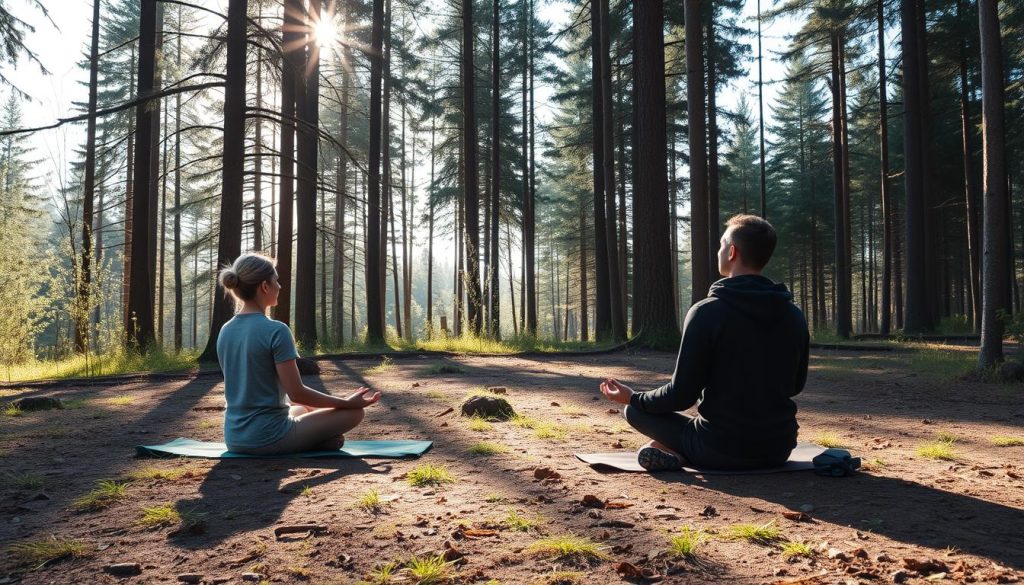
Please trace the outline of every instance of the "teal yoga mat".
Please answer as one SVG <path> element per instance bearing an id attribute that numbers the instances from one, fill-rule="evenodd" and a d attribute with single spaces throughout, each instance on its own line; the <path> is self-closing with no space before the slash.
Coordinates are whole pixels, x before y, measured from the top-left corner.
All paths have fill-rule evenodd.
<path id="1" fill-rule="evenodd" d="M 177 456 L 213 459 L 244 458 L 392 458 L 417 457 L 428 451 L 432 446 L 432 441 L 408 440 L 393 440 L 347 441 L 342 449 L 327 451 L 313 451 L 281 455 L 254 455 L 229 452 L 224 443 L 205 442 L 184 438 L 178 438 L 165 444 L 149 446 L 136 446 L 136 455 L 144 457 L 170 457 Z"/>
<path id="2" fill-rule="evenodd" d="M 825 451 L 825 448 L 809 443 L 800 443 L 793 451 L 785 464 L 775 468 L 744 470 L 721 470 L 686 467 L 678 471 L 689 473 L 694 473 L 714 475 L 747 475 L 810 470 L 814 470 L 813 458 Z M 625 450 L 609 453 L 575 454 L 578 459 L 598 469 L 627 472 L 646 472 L 637 461 L 636 452 L 631 450 Z"/>

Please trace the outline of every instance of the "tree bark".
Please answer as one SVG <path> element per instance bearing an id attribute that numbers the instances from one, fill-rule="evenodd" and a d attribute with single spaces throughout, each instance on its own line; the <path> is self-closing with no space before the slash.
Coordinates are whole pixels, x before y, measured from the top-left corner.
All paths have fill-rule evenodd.
<path id="1" fill-rule="evenodd" d="M 302 12 L 301 0 L 285 0 L 283 12 L 283 45 L 286 49 L 282 61 L 281 102 L 281 171 L 277 247 L 277 270 L 281 287 L 277 306 L 273 309 L 274 319 L 290 325 L 293 272 L 293 230 L 295 197 L 296 153 L 295 145 L 296 129 L 297 90 L 301 80 L 300 72 L 303 66 L 297 54 L 297 49 L 302 43 L 301 36 L 302 24 L 299 16 Z"/>
<path id="2" fill-rule="evenodd" d="M 888 125 L 887 68 L 885 52 L 885 43 L 884 0 L 877 0 L 876 13 L 878 32 L 879 99 L 880 174 L 881 210 L 883 229 L 883 259 L 881 303 L 881 319 L 879 331 L 883 336 L 889 335 L 891 327 L 892 304 L 892 284 L 893 226 L 891 196 L 889 178 Z"/>
<path id="3" fill-rule="evenodd" d="M 476 337 L 480 335 L 482 320 L 482 296 L 480 283 L 479 256 L 479 191 L 477 151 L 477 131 L 474 71 L 474 51 L 473 0 L 462 0 L 462 58 L 461 62 L 462 76 L 463 120 L 464 194 L 466 269 L 467 305 L 467 319 L 470 330 Z"/>
<path id="4" fill-rule="evenodd" d="M 175 113 L 175 159 L 174 196 L 174 249 L 173 253 L 174 275 L 174 309 L 173 338 L 174 350 L 179 353 L 182 348 L 183 336 L 183 282 L 181 248 L 181 105 L 182 99 L 180 93 L 176 96 Z M 181 62 L 181 35 L 178 35 L 176 41 L 176 63 L 180 68 Z M 182 29 L 182 19 L 183 7 L 178 5 L 178 29 Z"/>
<path id="5" fill-rule="evenodd" d="M 608 255 L 607 242 L 605 190 L 614 188 L 606 183 L 604 158 L 606 150 L 604 145 L 603 116 L 604 109 L 602 84 L 603 76 L 603 51 L 601 27 L 602 16 L 600 0 L 590 0 L 591 40 L 591 108 L 593 205 L 595 258 L 601 260 L 595 263 L 595 281 L 596 292 L 595 321 L 596 337 L 600 340 L 608 339 L 613 335 L 611 323 L 611 314 L 609 293 L 610 288 L 607 260 Z"/>
<path id="6" fill-rule="evenodd" d="M 634 27 L 633 41 L 634 53 L 633 81 L 634 103 L 633 147 L 634 159 L 634 194 L 633 217 L 634 250 L 633 293 L 633 334 L 652 343 L 665 345 L 679 336 L 670 288 L 663 285 L 665 275 L 670 274 L 669 257 L 669 226 L 664 211 L 667 206 L 667 156 L 665 78 L 663 29 L 664 21 L 662 0 L 651 0 L 633 3 Z M 700 63 L 695 70 L 703 70 Z M 697 102 L 703 103 L 702 95 Z"/>
<path id="7" fill-rule="evenodd" d="M 244 182 L 246 62 L 246 0 L 231 0 L 228 9 L 227 53 L 225 88 L 224 115 L 225 123 L 221 205 L 217 262 L 212 268 L 215 273 L 217 266 L 228 264 L 241 254 L 242 207 Z M 214 303 L 207 345 L 200 359 L 204 361 L 213 361 L 217 359 L 216 344 L 220 329 L 233 313 L 234 305 L 230 299 L 222 298 Z"/>
<path id="8" fill-rule="evenodd" d="M 601 67 L 600 83 L 602 110 L 602 133 L 604 189 L 606 257 L 602 258 L 599 254 L 594 258 L 597 265 L 607 261 L 608 298 L 611 339 L 617 342 L 626 339 L 626 330 L 616 229 L 615 178 L 614 163 L 614 102 L 612 97 L 610 9 L 608 0 L 591 0 L 600 3 L 600 45 Z M 596 327 L 600 340 L 600 327 Z"/>
<path id="9" fill-rule="evenodd" d="M 920 85 L 922 67 L 918 47 L 920 41 L 917 24 L 921 8 L 917 0 L 904 0 L 901 10 L 903 69 L 905 189 L 906 197 L 906 288 L 904 330 L 909 333 L 923 333 L 931 327 L 927 288 L 925 191 L 924 176 L 926 169 L 926 148 L 923 142 L 923 127 L 924 89 Z"/>
<path id="10" fill-rule="evenodd" d="M 132 227 L 130 269 L 131 278 L 128 299 L 128 317 L 125 323 L 127 340 L 136 349 L 147 350 L 154 340 L 154 322 L 153 305 L 154 297 L 152 273 L 149 259 L 151 239 L 148 232 L 152 203 L 150 195 L 150 187 L 152 180 L 152 138 L 154 126 L 153 119 L 155 112 L 148 102 L 136 108 L 135 124 L 134 185 L 138 187 L 132 193 Z M 155 75 L 157 2 L 153 0 L 141 0 L 137 88 L 137 95 L 143 98 L 154 92 Z"/>
<path id="11" fill-rule="evenodd" d="M 297 150 L 298 154 L 296 200 L 295 320 L 295 340 L 305 348 L 314 348 L 317 340 L 316 315 L 316 292 L 317 190 L 319 103 L 319 52 L 313 28 L 320 18 L 320 0 L 309 0 L 308 10 L 305 14 L 305 57 L 300 53 L 297 60 L 304 65 L 296 79 L 299 122 L 297 134 Z"/>
<path id="12" fill-rule="evenodd" d="M 1005 154 L 1005 103 L 1001 40 L 998 13 L 998 0 L 979 0 L 978 5 L 981 52 L 982 89 L 983 182 L 984 246 L 983 250 L 981 345 L 978 368 L 988 368 L 1003 360 L 1002 342 L 1004 327 L 999 311 L 1007 311 L 1009 261 L 1007 247 L 1009 236 L 1007 222 L 1009 211 Z"/>
<path id="13" fill-rule="evenodd" d="M 710 286 L 710 262 L 709 227 L 707 145 L 704 108 L 705 100 L 701 4 L 700 0 L 685 0 L 687 83 L 687 104 L 689 132 L 691 220 L 691 259 L 692 273 L 691 306 L 706 297 Z"/>
<path id="14" fill-rule="evenodd" d="M 384 343 L 384 292 L 382 286 L 383 278 L 380 240 L 381 232 L 381 177 L 382 79 L 383 59 L 382 55 L 384 8 L 384 0 L 373 0 L 373 6 L 371 36 L 371 46 L 368 56 L 371 65 L 370 84 L 370 93 L 368 173 L 366 251 L 364 264 L 366 273 L 367 342 L 371 344 Z"/>
<path id="15" fill-rule="evenodd" d="M 100 0 L 94 0 L 90 53 L 90 68 L 87 129 L 85 155 L 83 191 L 82 253 L 77 295 L 79 308 L 79 315 L 75 330 L 75 345 L 78 352 L 87 353 L 90 347 L 91 331 L 89 320 L 93 257 L 93 207 L 95 186 L 96 154 L 96 118 L 98 83 L 98 56 L 100 21 Z"/>

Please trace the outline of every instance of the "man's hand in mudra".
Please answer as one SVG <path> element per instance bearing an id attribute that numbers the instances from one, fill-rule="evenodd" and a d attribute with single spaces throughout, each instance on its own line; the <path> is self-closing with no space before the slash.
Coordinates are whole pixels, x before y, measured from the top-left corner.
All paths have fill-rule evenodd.
<path id="1" fill-rule="evenodd" d="M 603 395 L 613 402 L 619 403 L 624 405 L 628 405 L 634 392 L 631 388 L 613 379 L 607 379 L 600 384 L 600 389 Z"/>

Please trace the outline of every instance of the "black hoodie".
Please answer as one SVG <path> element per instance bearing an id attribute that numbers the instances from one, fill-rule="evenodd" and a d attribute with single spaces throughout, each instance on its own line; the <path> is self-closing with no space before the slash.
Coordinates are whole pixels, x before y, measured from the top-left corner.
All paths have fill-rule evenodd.
<path id="1" fill-rule="evenodd" d="M 791 397 L 803 390 L 808 369 L 809 336 L 804 314 L 792 301 L 792 295 L 785 286 L 760 275 L 745 275 L 719 280 L 711 286 L 708 297 L 692 307 L 686 316 L 678 358 L 671 382 L 653 391 L 635 393 L 630 405 L 648 413 L 682 412 L 696 403 L 698 415 L 695 424 L 702 442 L 725 455 L 762 460 L 785 459 L 797 442 L 796 406 Z"/>

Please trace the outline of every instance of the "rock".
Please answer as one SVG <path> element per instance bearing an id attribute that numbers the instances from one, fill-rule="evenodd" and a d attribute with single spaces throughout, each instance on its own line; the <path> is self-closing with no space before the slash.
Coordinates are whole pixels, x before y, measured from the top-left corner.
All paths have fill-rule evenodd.
<path id="1" fill-rule="evenodd" d="M 197 584 L 202 582 L 204 577 L 202 574 L 192 573 L 186 573 L 177 575 L 177 580 L 184 583 Z"/>
<path id="2" fill-rule="evenodd" d="M 897 570 L 890 575 L 890 580 L 894 583 L 904 583 L 910 576 L 908 572 L 904 570 Z"/>
<path id="3" fill-rule="evenodd" d="M 884 553 L 877 555 L 874 559 L 876 563 L 890 563 L 894 562 L 894 559 L 888 555 Z"/>
<path id="4" fill-rule="evenodd" d="M 507 395 L 508 392 L 506 387 L 500 386 L 494 386 L 490 387 L 487 387 L 487 391 L 494 394 Z"/>
<path id="5" fill-rule="evenodd" d="M 1005 361 L 1000 367 L 999 371 L 1002 379 L 1008 381 L 1024 381 L 1024 365 L 1015 361 Z"/>
<path id="6" fill-rule="evenodd" d="M 480 416 L 486 418 L 501 420 L 508 420 L 515 416 L 515 411 L 506 399 L 495 396 L 474 396 L 465 401 L 461 407 L 461 411 L 464 416 Z"/>
<path id="7" fill-rule="evenodd" d="M 298 357 L 296 361 L 296 364 L 301 375 L 315 375 L 321 373 L 321 369 L 318 363 L 307 358 Z"/>
<path id="8" fill-rule="evenodd" d="M 139 563 L 119 563 L 115 564 L 109 565 L 103 567 L 104 571 L 109 574 L 120 577 L 136 576 L 141 574 L 142 568 Z"/>
<path id="9" fill-rule="evenodd" d="M 242 573 L 241 577 L 243 581 L 252 582 L 258 582 L 264 579 L 264 575 L 259 573 L 251 572 Z"/>
<path id="10" fill-rule="evenodd" d="M 231 577 L 225 576 L 218 576 L 210 578 L 210 583 L 213 585 L 220 585 L 225 583 L 229 583 L 231 581 Z"/>
<path id="11" fill-rule="evenodd" d="M 64 409 L 63 401 L 59 398 L 51 396 L 30 396 L 17 399 L 11 402 L 11 405 L 23 411 L 34 411 L 56 409 Z"/>
<path id="12" fill-rule="evenodd" d="M 849 561 L 850 558 L 848 554 L 841 550 L 837 548 L 830 548 L 827 552 L 827 558 L 842 561 Z"/>
<path id="13" fill-rule="evenodd" d="M 714 517 L 718 515 L 717 509 L 712 505 L 707 505 L 700 514 L 705 517 Z"/>

